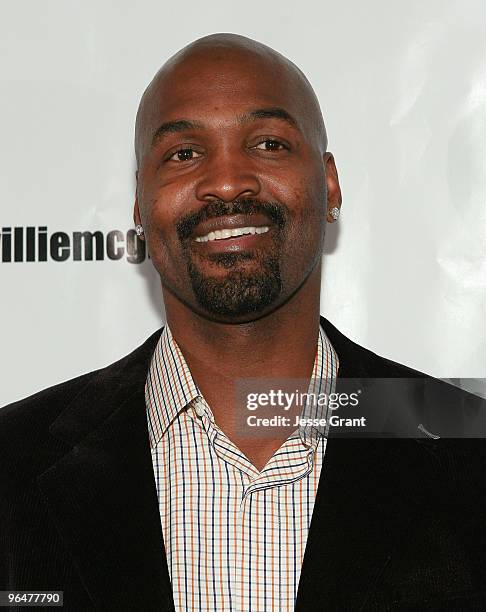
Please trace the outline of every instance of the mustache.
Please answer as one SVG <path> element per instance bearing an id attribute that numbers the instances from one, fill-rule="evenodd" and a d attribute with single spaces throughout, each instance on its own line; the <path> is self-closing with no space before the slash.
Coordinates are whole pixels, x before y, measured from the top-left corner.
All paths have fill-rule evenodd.
<path id="1" fill-rule="evenodd" d="M 187 214 L 181 217 L 176 224 L 176 230 L 180 240 L 183 241 L 189 238 L 197 225 L 202 222 L 208 219 L 231 215 L 240 214 L 250 215 L 255 213 L 259 213 L 267 216 L 270 221 L 281 229 L 285 226 L 289 213 L 288 207 L 284 204 L 277 202 L 261 201 L 250 198 L 238 199 L 229 203 L 221 200 L 213 200 L 196 212 Z"/>

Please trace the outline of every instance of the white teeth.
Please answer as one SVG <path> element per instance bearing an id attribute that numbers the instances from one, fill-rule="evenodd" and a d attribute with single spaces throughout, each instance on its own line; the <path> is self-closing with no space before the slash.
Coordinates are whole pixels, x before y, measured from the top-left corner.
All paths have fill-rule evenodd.
<path id="1" fill-rule="evenodd" d="M 218 240 L 248 234 L 261 234 L 265 233 L 270 230 L 268 226 L 256 227 L 252 226 L 250 227 L 216 230 L 214 232 L 210 232 L 204 236 L 196 237 L 195 240 L 199 242 L 204 242 Z"/>

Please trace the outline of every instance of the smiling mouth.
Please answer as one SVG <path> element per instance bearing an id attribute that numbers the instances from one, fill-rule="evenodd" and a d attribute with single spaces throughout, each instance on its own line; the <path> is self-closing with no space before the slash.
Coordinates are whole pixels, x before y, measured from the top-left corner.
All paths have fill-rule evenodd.
<path id="1" fill-rule="evenodd" d="M 246 235 L 264 234 L 269 231 L 270 227 L 268 226 L 246 226 L 248 227 L 234 228 L 223 228 L 219 230 L 212 231 L 203 236 L 198 236 L 193 239 L 197 242 L 208 242 L 221 240 L 225 240 Z"/>

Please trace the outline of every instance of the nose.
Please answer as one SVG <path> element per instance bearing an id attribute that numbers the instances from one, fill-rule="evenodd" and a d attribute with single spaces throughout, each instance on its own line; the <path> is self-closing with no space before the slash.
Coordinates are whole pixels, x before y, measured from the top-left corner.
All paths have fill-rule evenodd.
<path id="1" fill-rule="evenodd" d="M 255 197 L 259 193 L 261 188 L 259 179 L 255 170 L 248 159 L 242 154 L 227 151 L 218 155 L 214 154 L 204 165 L 201 176 L 196 188 L 196 198 L 201 201 L 210 201 L 215 199 L 230 202 L 238 199 Z"/>

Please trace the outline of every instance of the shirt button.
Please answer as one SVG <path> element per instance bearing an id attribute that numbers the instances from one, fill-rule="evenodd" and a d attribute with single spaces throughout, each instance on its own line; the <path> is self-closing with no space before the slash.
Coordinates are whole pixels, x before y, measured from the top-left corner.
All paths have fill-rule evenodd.
<path id="1" fill-rule="evenodd" d="M 204 416 L 205 412 L 203 405 L 198 402 L 197 402 L 194 407 L 196 414 L 200 417 Z"/>

